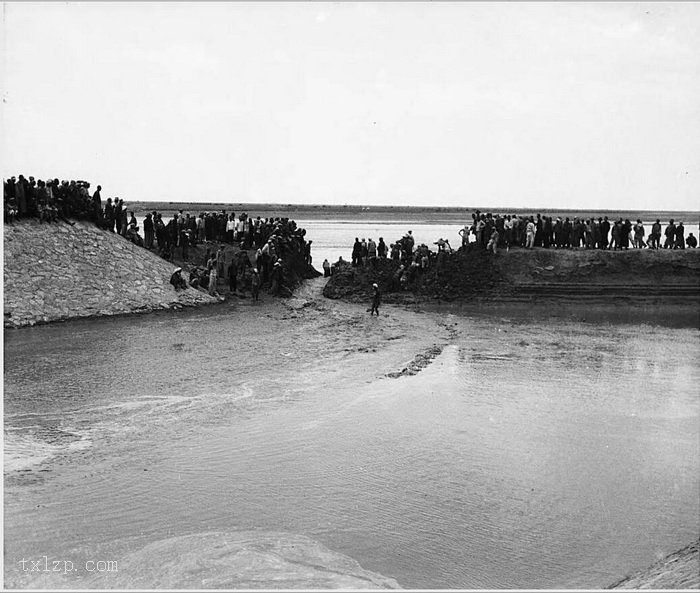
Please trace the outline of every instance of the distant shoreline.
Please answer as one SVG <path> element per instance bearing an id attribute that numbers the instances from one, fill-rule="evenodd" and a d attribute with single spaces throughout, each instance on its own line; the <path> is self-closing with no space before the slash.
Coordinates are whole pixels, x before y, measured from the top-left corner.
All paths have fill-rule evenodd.
<path id="1" fill-rule="evenodd" d="M 150 201 L 127 201 L 127 208 L 141 214 L 155 210 L 166 214 L 181 211 L 192 213 L 226 210 L 237 214 L 244 212 L 256 216 L 284 216 L 296 219 L 370 221 L 383 217 L 409 222 L 421 222 L 437 224 L 444 223 L 450 224 L 471 221 L 471 214 L 476 211 L 504 214 L 557 216 L 586 218 L 604 216 L 613 219 L 620 217 L 632 220 L 640 219 L 646 222 L 658 218 L 665 223 L 671 218 L 682 221 L 688 226 L 700 223 L 700 211 L 642 210 L 612 210 L 532 208 L 503 208 L 480 206 L 458 208 L 454 207 L 432 207 L 369 205 L 319 205 L 268 203 L 213 203 Z"/>

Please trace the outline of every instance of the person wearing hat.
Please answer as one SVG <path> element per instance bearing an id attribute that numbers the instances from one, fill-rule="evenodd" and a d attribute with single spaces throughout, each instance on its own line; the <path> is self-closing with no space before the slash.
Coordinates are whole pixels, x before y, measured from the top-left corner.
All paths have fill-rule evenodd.
<path id="1" fill-rule="evenodd" d="M 182 268 L 178 266 L 175 270 L 171 276 L 170 283 L 174 286 L 175 290 L 183 289 L 187 288 L 187 284 L 184 278 L 181 276 Z"/>
<path id="2" fill-rule="evenodd" d="M 278 296 L 280 292 L 280 287 L 282 279 L 282 260 L 278 259 L 274 264 L 271 271 L 270 276 L 270 291 L 272 295 Z"/>
<path id="3" fill-rule="evenodd" d="M 379 288 L 377 283 L 373 283 L 373 290 L 372 303 L 370 311 L 370 315 L 376 312 L 377 317 L 380 314 L 378 309 L 380 304 L 380 293 Z"/>

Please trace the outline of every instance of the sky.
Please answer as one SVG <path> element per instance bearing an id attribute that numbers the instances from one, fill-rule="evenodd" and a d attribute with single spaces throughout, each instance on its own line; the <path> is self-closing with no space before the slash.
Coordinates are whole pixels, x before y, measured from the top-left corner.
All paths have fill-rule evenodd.
<path id="1" fill-rule="evenodd" d="M 360 204 L 568 208 L 700 210 L 700 3 L 421 3 L 167 3 L 18 3 L 2 5 L 2 177 L 23 173 L 37 178 L 84 179 L 103 186 L 102 199 L 251 203 Z"/>

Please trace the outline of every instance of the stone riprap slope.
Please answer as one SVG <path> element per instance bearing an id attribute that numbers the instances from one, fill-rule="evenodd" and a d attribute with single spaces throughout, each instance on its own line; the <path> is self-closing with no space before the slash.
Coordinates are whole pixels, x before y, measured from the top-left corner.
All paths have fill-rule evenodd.
<path id="1" fill-rule="evenodd" d="M 99 229 L 90 223 L 78 222 L 73 226 L 64 223 L 42 224 L 32 220 L 4 226 L 4 327 L 18 327 L 74 318 L 148 311 L 183 306 L 191 306 L 216 302 L 215 298 L 195 289 L 176 291 L 169 281 L 175 266 L 143 248 L 139 247 L 116 235 Z"/>
<path id="2" fill-rule="evenodd" d="M 626 577 L 608 588 L 615 589 L 669 589 L 696 590 L 700 587 L 700 540 L 697 540 L 684 548 L 671 554 L 648 568 Z"/>

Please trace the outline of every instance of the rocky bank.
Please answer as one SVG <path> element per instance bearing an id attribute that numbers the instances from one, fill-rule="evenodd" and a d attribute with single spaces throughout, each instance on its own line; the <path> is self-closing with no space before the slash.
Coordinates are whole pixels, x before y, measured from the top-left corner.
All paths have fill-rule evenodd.
<path id="1" fill-rule="evenodd" d="M 669 555 L 648 568 L 627 576 L 608 588 L 612 589 L 672 589 L 697 590 L 700 586 L 700 539 Z"/>
<path id="2" fill-rule="evenodd" d="M 82 317 L 130 313 L 215 303 L 216 299 L 203 292 L 190 288 L 177 292 L 169 282 L 175 265 L 115 234 L 101 230 L 91 223 L 77 221 L 73 227 L 65 223 L 39 224 L 35 219 L 4 226 L 4 327 L 18 327 Z"/>

